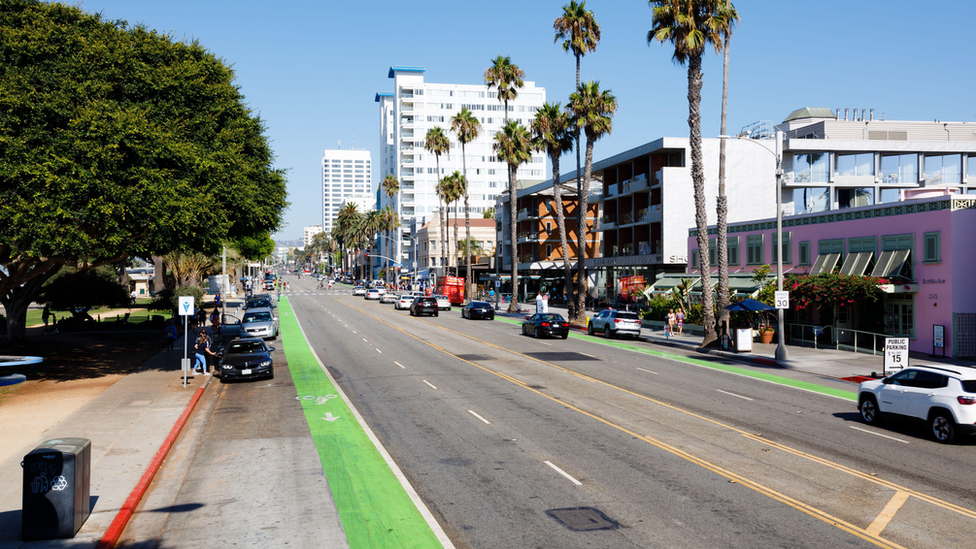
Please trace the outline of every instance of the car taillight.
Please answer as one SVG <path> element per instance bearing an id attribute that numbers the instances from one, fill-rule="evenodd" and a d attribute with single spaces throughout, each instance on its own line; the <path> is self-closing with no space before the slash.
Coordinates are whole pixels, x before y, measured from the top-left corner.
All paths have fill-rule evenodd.
<path id="1" fill-rule="evenodd" d="M 567 327 L 569 326 L 568 323 L 563 323 L 562 325 L 563 327 Z"/>
<path id="2" fill-rule="evenodd" d="M 963 405 L 971 405 L 976 404 L 976 397 L 964 396 L 958 396 L 957 399 L 958 402 Z"/>
<path id="3" fill-rule="evenodd" d="M 551 325 L 547 322 L 542 322 L 541 325 L 543 327 L 548 327 Z"/>
<path id="4" fill-rule="evenodd" d="M 614 319 L 614 322 L 617 323 L 621 322 L 621 319 Z"/>

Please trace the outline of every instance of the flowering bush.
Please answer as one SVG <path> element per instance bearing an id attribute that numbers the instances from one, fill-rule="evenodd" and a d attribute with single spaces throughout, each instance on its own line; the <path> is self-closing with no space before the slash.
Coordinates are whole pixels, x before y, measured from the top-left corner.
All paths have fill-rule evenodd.
<path id="1" fill-rule="evenodd" d="M 809 307 L 822 308 L 829 308 L 857 303 L 876 302 L 882 293 L 878 286 L 888 282 L 884 279 L 867 276 L 845 275 L 827 273 L 814 276 L 787 274 L 784 280 L 784 289 L 789 291 L 791 304 L 799 311 Z"/>

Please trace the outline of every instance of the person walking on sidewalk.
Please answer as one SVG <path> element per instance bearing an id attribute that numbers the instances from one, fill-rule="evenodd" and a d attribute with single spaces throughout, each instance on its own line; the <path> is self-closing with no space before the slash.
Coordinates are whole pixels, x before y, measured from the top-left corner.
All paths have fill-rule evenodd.
<path id="1" fill-rule="evenodd" d="M 670 337 L 674 335 L 675 324 L 676 320 L 676 315 L 674 309 L 670 309 L 667 316 L 668 332 L 667 336 Z"/>
<path id="2" fill-rule="evenodd" d="M 42 320 L 44 324 L 45 328 L 45 333 L 47 330 L 50 317 L 50 307 L 46 304 L 42 312 Z"/>
<path id="3" fill-rule="evenodd" d="M 675 315 L 675 321 L 678 331 L 678 336 L 683 335 L 683 325 L 685 317 L 684 310 L 679 308 Z"/>
<path id="4" fill-rule="evenodd" d="M 195 343 L 194 348 L 195 358 L 196 360 L 193 371 L 194 374 L 203 373 L 206 369 L 206 360 L 204 348 L 205 344 L 208 344 L 208 340 L 205 329 L 201 329 L 198 337 Z"/>
<path id="5" fill-rule="evenodd" d="M 171 322 L 166 325 L 165 333 L 168 345 L 167 350 L 168 352 L 173 350 L 174 345 L 178 338 L 178 332 L 176 328 L 175 323 Z"/>

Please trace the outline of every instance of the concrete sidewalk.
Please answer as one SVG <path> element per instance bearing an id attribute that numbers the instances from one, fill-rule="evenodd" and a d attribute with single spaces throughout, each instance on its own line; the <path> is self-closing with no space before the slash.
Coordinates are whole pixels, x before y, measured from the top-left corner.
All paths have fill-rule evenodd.
<path id="1" fill-rule="evenodd" d="M 34 442 L 23 448 L 0 465 L 0 549 L 17 548 L 68 547 L 88 548 L 96 545 L 139 480 L 195 392 L 210 376 L 189 377 L 186 389 L 182 385 L 183 379 L 180 365 L 183 339 L 178 342 L 179 350 L 160 352 L 132 373 L 124 377 L 45 433 L 40 433 Z M 64 437 L 78 437 L 91 439 L 91 514 L 74 539 L 30 542 L 21 542 L 23 468 L 19 465 L 24 455 L 44 441 Z"/>
<path id="2" fill-rule="evenodd" d="M 702 338 L 696 335 L 668 336 L 665 329 L 653 329 L 645 327 L 642 331 L 642 339 L 652 344 L 679 348 L 713 356 L 720 356 L 759 366 L 768 367 L 773 366 L 838 379 L 859 376 L 883 375 L 883 356 L 821 348 L 817 349 L 803 346 L 787 345 L 788 360 L 779 363 L 775 358 L 776 344 L 753 343 L 753 351 L 749 353 L 699 348 Z M 923 353 L 911 352 L 909 365 L 922 364 L 936 364 L 960 366 L 976 368 L 976 362 L 969 360 L 938 357 L 931 357 Z M 520 303 L 521 309 L 530 311 L 522 313 L 505 313 L 506 304 L 496 311 L 496 315 L 520 319 L 535 312 L 535 305 Z M 563 306 L 550 306 L 549 311 L 567 317 L 567 308 Z M 577 329 L 585 331 L 585 326 L 573 326 Z M 588 312 L 588 317 L 592 317 L 595 313 Z"/>

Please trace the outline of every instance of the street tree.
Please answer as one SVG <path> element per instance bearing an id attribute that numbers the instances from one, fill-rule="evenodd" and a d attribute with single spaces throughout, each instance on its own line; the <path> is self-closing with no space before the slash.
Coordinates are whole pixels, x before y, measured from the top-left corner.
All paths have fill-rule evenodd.
<path id="1" fill-rule="evenodd" d="M 517 195 L 516 174 L 519 166 L 531 160 L 531 154 L 535 147 L 529 131 L 515 120 L 510 120 L 496 133 L 493 148 L 499 159 L 508 164 L 509 186 L 510 216 L 509 236 L 511 245 L 510 250 L 512 293 L 512 300 L 509 306 L 509 312 L 517 312 L 517 304 L 518 262 L 519 260 L 517 238 Z"/>
<path id="2" fill-rule="evenodd" d="M 466 155 L 465 150 L 466 144 L 477 139 L 481 126 L 476 117 L 466 108 L 462 107 L 461 111 L 452 118 L 452 130 L 456 133 L 462 149 L 462 173 L 459 181 L 463 191 L 466 238 L 469 242 L 471 238 L 470 229 L 470 221 L 469 198 L 466 173 Z M 471 265 L 468 261 L 466 271 L 466 289 L 465 294 L 469 296 L 473 294 L 475 286 L 472 276 Z M 457 231 L 455 222 L 455 232 Z"/>
<path id="3" fill-rule="evenodd" d="M 727 328 L 730 315 L 727 308 L 730 304 L 729 274 L 727 236 L 728 200 L 726 194 L 726 152 L 727 138 L 723 138 L 720 142 L 718 192 L 716 205 L 717 221 L 717 233 L 716 244 L 719 280 L 717 287 L 717 297 L 718 325 Z M 729 77 L 729 45 L 732 32 L 739 19 L 737 12 L 729 0 L 725 0 L 724 5 L 720 6 L 721 11 L 718 16 L 723 40 L 723 83 L 720 130 L 720 135 L 726 136 L 727 109 Z"/>
<path id="4" fill-rule="evenodd" d="M 435 161 L 437 180 L 437 185 L 435 188 L 439 201 L 444 202 L 441 192 L 441 171 L 439 165 L 440 155 L 450 152 L 450 140 L 442 128 L 436 126 L 429 129 L 426 135 L 424 148 L 435 156 Z M 442 244 L 447 242 L 447 229 L 445 219 L 445 207 L 440 207 L 439 212 L 441 239 Z M 441 266 L 445 265 L 447 261 L 447 257 L 446 246 L 440 246 L 441 252 Z"/>

